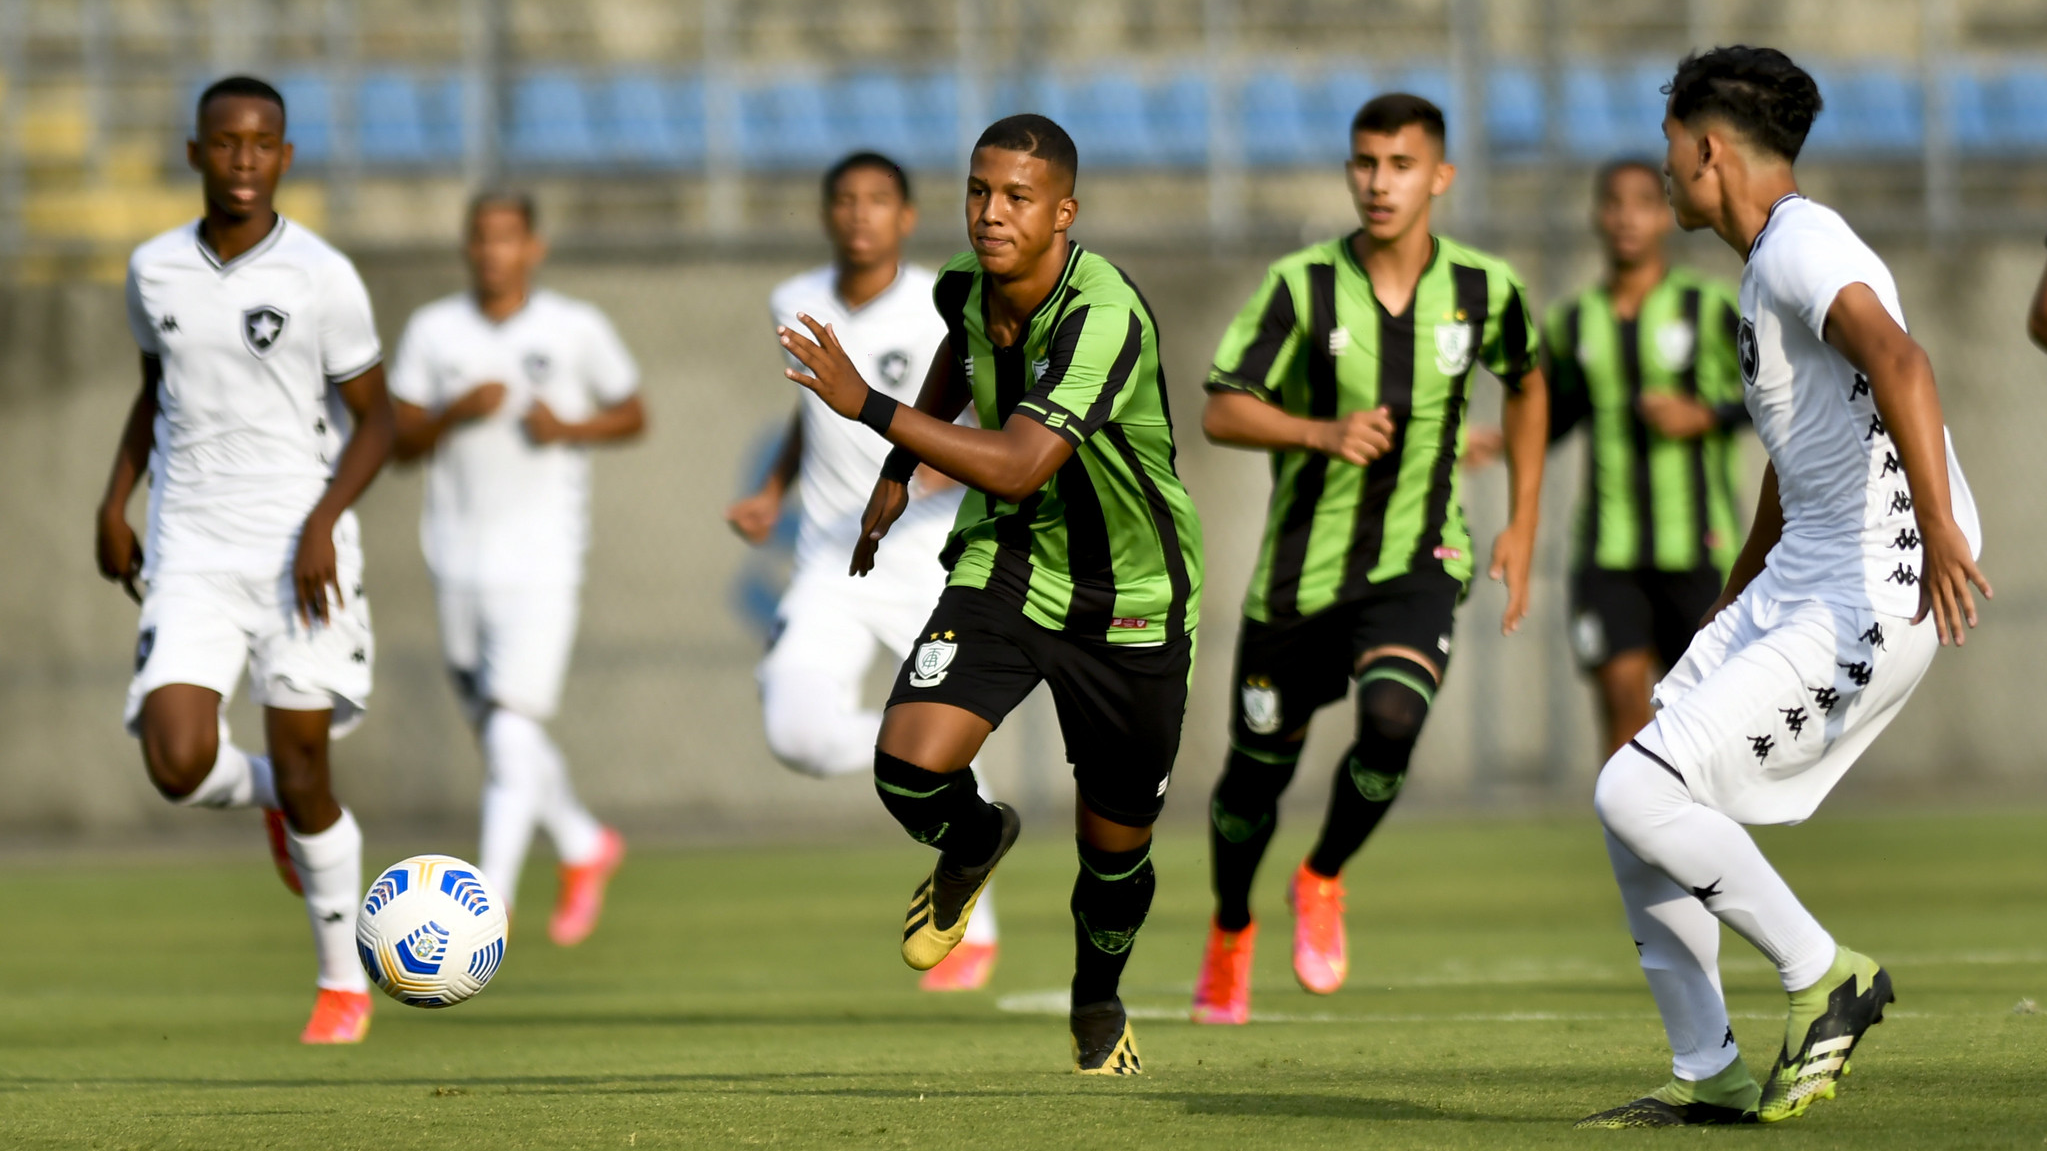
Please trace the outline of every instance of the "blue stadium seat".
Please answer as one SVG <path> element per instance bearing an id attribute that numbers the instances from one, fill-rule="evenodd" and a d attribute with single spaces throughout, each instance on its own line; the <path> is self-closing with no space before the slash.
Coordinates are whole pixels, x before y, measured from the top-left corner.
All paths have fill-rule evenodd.
<path id="1" fill-rule="evenodd" d="M 882 72 L 860 72 L 838 83 L 832 106 L 839 116 L 835 126 L 841 138 L 841 153 L 865 148 L 878 151 L 907 166 L 914 166 L 915 134 L 910 121 L 910 95 L 903 78 L 895 74 Z"/>
<path id="2" fill-rule="evenodd" d="M 957 76 L 950 72 L 939 72 L 911 78 L 905 86 L 911 137 L 908 156 L 900 162 L 924 169 L 954 170 L 965 161 L 960 154 L 960 96 Z"/>
<path id="3" fill-rule="evenodd" d="M 1957 149 L 1967 154 L 1996 151 L 2002 143 L 1993 100 L 1994 83 L 1968 69 L 1958 69 L 1939 78 L 1948 107 L 1949 120 L 1946 126 Z"/>
<path id="4" fill-rule="evenodd" d="M 1205 73 L 1187 72 L 1154 87 L 1148 92 L 1149 117 L 1161 162 L 1176 167 L 1199 167 L 1207 164 L 1210 132 L 1209 83 Z"/>
<path id="5" fill-rule="evenodd" d="M 275 84 L 285 99 L 288 115 L 287 135 L 294 148 L 295 162 L 317 164 L 332 159 L 334 144 L 333 134 L 334 116 L 332 87 L 325 77 L 313 74 L 297 73 L 281 77 Z"/>
<path id="6" fill-rule="evenodd" d="M 1541 75 L 1534 67 L 1509 63 L 1494 69 L 1487 76 L 1485 111 L 1485 122 L 1488 141 L 1495 155 L 1511 159 L 1539 156 L 1543 147 L 1546 119 Z"/>
<path id="7" fill-rule="evenodd" d="M 1824 102 L 1824 109 L 1810 134 L 1809 145 L 1818 153 L 1871 155 L 1916 152 L 1923 138 L 1921 91 L 1917 80 L 1901 70 L 1883 65 L 1848 70 L 1826 67 L 1812 69 Z"/>
<path id="8" fill-rule="evenodd" d="M 1390 75 L 1379 90 L 1390 92 L 1399 91 L 1421 96 L 1435 103 L 1453 117 L 1456 113 L 1457 98 L 1452 75 L 1446 67 L 1427 65 L 1414 65 Z"/>
<path id="9" fill-rule="evenodd" d="M 2039 65 L 2023 65 L 2010 70 L 2002 77 L 1996 104 L 1996 124 L 1999 138 L 2010 151 L 2036 155 L 2047 152 L 2047 68 Z"/>
<path id="10" fill-rule="evenodd" d="M 842 142 L 831 133 L 827 89 L 812 77 L 791 77 L 739 94 L 740 109 L 738 150 L 742 165 L 755 170 L 821 170 L 843 152 Z"/>
<path id="11" fill-rule="evenodd" d="M 1246 162 L 1254 167 L 1291 167 L 1308 163 L 1316 152 L 1307 133 L 1302 87 L 1295 76 L 1283 72 L 1262 72 L 1251 76 L 1244 84 L 1239 95 L 1240 130 Z"/>
<path id="12" fill-rule="evenodd" d="M 550 71 L 527 76 L 513 85 L 506 147 L 509 157 L 518 162 L 544 164 L 577 164 L 594 162 L 603 156 L 582 82 L 573 74 Z"/>
<path id="13" fill-rule="evenodd" d="M 704 141 L 701 84 L 695 80 L 676 80 L 645 73 L 628 73 L 612 78 L 600 93 L 601 146 L 606 154 L 622 162 L 674 169 L 696 166 L 703 161 Z"/>
<path id="14" fill-rule="evenodd" d="M 1085 165 L 1099 169 L 1141 168 L 1155 165 L 1162 154 L 1148 121 L 1146 90 L 1124 69 L 1112 66 L 1109 70 L 1090 79 L 1057 85 L 1064 107 L 1061 114 L 1051 114 L 1072 133 Z"/>
<path id="15" fill-rule="evenodd" d="M 1312 111 L 1306 127 L 1310 135 L 1312 152 L 1318 164 L 1325 157 L 1334 162 L 1348 155 L 1349 126 L 1359 109 L 1381 90 L 1361 63 L 1344 63 L 1330 67 L 1318 88 L 1318 106 Z"/>
<path id="16" fill-rule="evenodd" d="M 357 126 L 360 154 L 364 161 L 373 164 L 425 164 L 436 157 L 428 122 L 428 102 L 416 78 L 405 72 L 380 70 L 366 74 L 361 84 L 357 105 Z"/>

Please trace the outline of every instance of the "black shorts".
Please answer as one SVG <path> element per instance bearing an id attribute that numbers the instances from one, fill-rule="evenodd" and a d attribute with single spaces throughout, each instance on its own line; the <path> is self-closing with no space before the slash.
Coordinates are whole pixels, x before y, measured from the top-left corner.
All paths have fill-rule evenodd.
<path id="1" fill-rule="evenodd" d="M 1159 815 L 1180 742 L 1193 650 L 1192 634 L 1157 646 L 1113 645 L 1101 639 L 1053 631 L 1036 624 L 1013 605 L 986 590 L 948 586 L 898 675 L 887 704 L 934 702 L 963 708 L 997 726 L 1042 680 L 1050 687 L 1080 798 L 1096 814 L 1125 826 L 1148 827 Z"/>
<path id="2" fill-rule="evenodd" d="M 1699 627 L 1703 616 L 1717 598 L 1724 583 L 1718 569 L 1709 566 L 1685 572 L 1584 569 L 1573 574 L 1570 636 L 1573 650 L 1584 670 L 1596 669 L 1618 654 L 1643 649 L 1653 650 L 1664 668 L 1674 667 Z"/>
<path id="3" fill-rule="evenodd" d="M 1412 648 L 1429 656 L 1440 676 L 1448 670 L 1455 611 L 1464 596 L 1464 585 L 1454 577 L 1439 571 L 1424 571 L 1401 576 L 1374 586 L 1366 596 L 1281 625 L 1244 619 L 1237 648 L 1232 705 L 1232 738 L 1236 747 L 1247 752 L 1271 750 L 1305 727 L 1317 709 L 1343 698 L 1357 669 L 1357 657 L 1374 648 L 1391 645 Z"/>

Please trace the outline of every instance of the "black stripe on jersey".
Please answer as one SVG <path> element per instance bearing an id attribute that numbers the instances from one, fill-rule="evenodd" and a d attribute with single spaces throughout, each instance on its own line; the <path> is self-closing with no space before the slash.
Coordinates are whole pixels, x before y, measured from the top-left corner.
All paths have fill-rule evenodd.
<path id="1" fill-rule="evenodd" d="M 1033 537 L 1032 524 L 1043 497 L 1038 491 L 1022 502 L 1017 511 L 1001 517 L 996 524 L 997 550 L 987 588 L 1020 608 L 1025 601 L 1032 572 L 1031 558 Z M 998 422 L 1005 422 L 1027 390 L 1028 372 L 1023 345 L 993 348 L 998 416 Z M 984 325 L 988 320 L 989 300 L 984 287 L 982 306 Z"/>
<path id="2" fill-rule="evenodd" d="M 1651 477 L 1649 431 L 1647 423 L 1641 416 L 1642 379 L 1640 345 L 1641 331 L 1638 317 L 1617 320 L 1617 333 L 1623 378 L 1626 386 L 1633 452 L 1632 468 L 1637 536 L 1636 568 L 1653 568 L 1654 513 Z"/>
<path id="3" fill-rule="evenodd" d="M 1296 474 L 1291 501 L 1279 526 L 1270 575 L 1268 606 L 1273 618 L 1290 618 L 1298 615 L 1298 597 L 1316 509 L 1325 488 L 1329 457 L 1310 451 Z M 1335 326 L 1335 268 L 1333 264 L 1312 264 L 1306 269 L 1310 292 L 1309 348 L 1305 349 L 1311 419 L 1331 419 L 1337 414 L 1338 386 L 1334 362 L 1329 353 L 1329 336 Z"/>
<path id="4" fill-rule="evenodd" d="M 1572 303 L 1566 315 L 1566 337 L 1573 362 L 1569 369 L 1581 373 L 1576 382 L 1585 395 L 1585 417 L 1594 420 L 1591 432 L 1585 437 L 1586 453 L 1584 468 L 1587 492 L 1585 514 L 1579 526 L 1580 553 L 1586 566 L 1597 566 L 1595 548 L 1601 529 L 1601 492 L 1598 476 L 1599 439 L 1597 417 L 1592 411 L 1590 381 L 1583 376 L 1582 362 L 1578 361 L 1583 322 L 1583 305 L 1581 298 Z"/>
<path id="5" fill-rule="evenodd" d="M 1161 414 L 1169 431 L 1173 427 L 1163 354 L 1158 357 L 1156 376 L 1158 395 Z M 1156 316 L 1147 299 L 1139 288 L 1122 269 L 1112 264 L 1137 299 L 1153 332 L 1155 341 L 1161 338 Z M 1168 438 L 1170 444 L 1168 466 L 1177 477 L 1177 440 Z"/>
<path id="6" fill-rule="evenodd" d="M 1508 309 L 1501 322 L 1501 334 L 1503 358 L 1508 370 L 1502 381 L 1509 391 L 1519 393 L 1523 377 L 1529 369 L 1530 337 L 1527 321 L 1528 313 L 1525 301 L 1518 289 L 1510 289 L 1506 305 Z"/>
<path id="7" fill-rule="evenodd" d="M 972 292 L 974 277 L 971 272 L 955 271 L 941 275 L 934 288 L 934 301 L 936 308 L 947 327 L 951 353 L 958 358 L 966 358 L 970 350 L 963 322 L 966 302 Z"/>
<path id="8" fill-rule="evenodd" d="M 1114 617 L 1116 588 L 1109 535 L 1103 508 L 1085 463 L 1078 452 L 1070 455 L 1057 471 L 1058 491 L 1064 506 L 1068 569 L 1072 584 L 1071 594 L 1062 630 L 1106 634 Z"/>
<path id="9" fill-rule="evenodd" d="M 1297 317 L 1293 296 L 1287 281 L 1282 277 L 1276 284 L 1259 324 L 1257 335 L 1231 373 L 1249 383 L 1263 387 L 1279 353 L 1293 332 Z"/>
<path id="10" fill-rule="evenodd" d="M 1341 594 L 1346 598 L 1364 593 L 1370 572 L 1377 565 L 1383 544 L 1387 504 L 1398 483 L 1412 409 L 1416 338 L 1414 318 L 1420 293 L 1419 284 L 1403 315 L 1394 317 L 1374 296 L 1373 302 L 1378 331 L 1379 366 L 1377 388 L 1379 405 L 1389 408 L 1394 425 L 1390 448 L 1365 467 L 1354 517 Z"/>
<path id="11" fill-rule="evenodd" d="M 1165 560 L 1172 598 L 1166 623 L 1167 641 L 1176 640 L 1185 634 L 1187 613 L 1191 590 L 1191 580 L 1171 509 L 1120 424 L 1111 423 L 1104 426 L 1102 434 L 1114 447 L 1124 464 L 1135 477 L 1146 499 Z"/>
<path id="12" fill-rule="evenodd" d="M 1125 342 L 1112 365 L 1096 399 L 1084 414 L 1080 414 L 1083 434 L 1091 434 L 1105 423 L 1113 409 L 1115 399 L 1125 385 L 1141 358 L 1143 337 L 1143 321 L 1133 311 L 1129 316 Z M 1074 314 L 1079 315 L 1087 310 L 1083 307 Z"/>
<path id="13" fill-rule="evenodd" d="M 1465 396 L 1470 376 L 1478 360 L 1483 333 L 1489 317 L 1489 275 L 1483 269 L 1452 265 L 1457 304 L 1472 332 L 1472 356 L 1465 370 L 1450 380 L 1450 391 L 1445 407 L 1445 416 L 1430 481 L 1426 517 L 1410 565 L 1428 562 L 1440 567 L 1443 559 L 1435 551 L 1443 546 L 1451 502 L 1459 432 L 1465 412 Z M 1526 332 L 1520 331 L 1521 347 L 1517 355 L 1510 351 L 1510 362 L 1519 363 L 1526 356 Z M 1503 327 L 1521 328 L 1510 316 Z M 1510 308 L 1516 302 L 1510 297 Z"/>
<path id="14" fill-rule="evenodd" d="M 1703 542 L 1710 529 L 1706 460 L 1706 441 L 1704 437 L 1696 437 L 1683 444 L 1688 453 L 1694 515 L 1693 530 L 1690 535 L 1691 567 L 1703 566 L 1708 558 L 1703 549 Z M 1681 392 L 1696 401 L 1698 396 L 1698 362 L 1703 343 L 1701 333 L 1702 292 L 1698 287 L 1687 288 L 1681 298 L 1681 314 L 1693 334 L 1692 353 L 1679 379 Z"/>

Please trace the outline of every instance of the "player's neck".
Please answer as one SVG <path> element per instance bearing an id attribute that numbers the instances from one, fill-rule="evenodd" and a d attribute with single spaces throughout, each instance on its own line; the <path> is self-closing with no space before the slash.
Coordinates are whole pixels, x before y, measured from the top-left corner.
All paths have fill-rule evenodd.
<path id="1" fill-rule="evenodd" d="M 1604 287 L 1616 314 L 1623 319 L 1633 319 L 1638 315 L 1644 298 L 1668 275 L 1668 265 L 1660 253 L 1646 259 L 1630 263 L 1610 262 Z"/>
<path id="2" fill-rule="evenodd" d="M 1789 164 L 1772 166 L 1759 170 L 1744 170 L 1737 176 L 1722 176 L 1727 185 L 1721 203 L 1721 211 L 1712 224 L 1714 231 L 1746 262 L 1777 205 L 1785 198 L 1799 193 L 1797 182 Z"/>
<path id="3" fill-rule="evenodd" d="M 1042 257 L 1029 270 L 1010 278 L 988 275 L 985 290 L 989 292 L 991 318 L 990 335 L 997 344 L 1005 346 L 1016 343 L 1023 337 L 1022 327 L 1058 284 L 1070 256 L 1070 241 L 1065 233 L 1058 233 Z"/>
<path id="4" fill-rule="evenodd" d="M 502 323 L 524 309 L 530 297 L 530 285 L 522 283 L 512 288 L 494 292 L 479 288 L 472 289 L 472 296 L 479 311 L 493 323 Z"/>
<path id="5" fill-rule="evenodd" d="M 836 267 L 834 289 L 841 302 L 850 310 L 857 310 L 876 298 L 893 285 L 899 275 L 900 265 L 899 256 L 865 266 L 841 262 Z"/>
<path id="6" fill-rule="evenodd" d="M 200 237 L 222 264 L 231 262 L 257 245 L 277 226 L 279 215 L 269 206 L 245 216 L 232 216 L 210 205 L 200 225 Z"/>
<path id="7" fill-rule="evenodd" d="M 1397 316 L 1405 313 L 1412 301 L 1421 277 L 1434 257 L 1437 243 L 1430 229 L 1430 216 L 1425 212 L 1402 235 L 1381 242 L 1361 228 L 1350 240 L 1352 252 L 1367 275 L 1374 294 L 1389 313 Z"/>

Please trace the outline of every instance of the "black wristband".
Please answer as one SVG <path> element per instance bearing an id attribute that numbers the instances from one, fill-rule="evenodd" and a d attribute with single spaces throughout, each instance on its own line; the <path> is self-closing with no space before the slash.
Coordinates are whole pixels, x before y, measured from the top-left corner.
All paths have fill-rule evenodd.
<path id="1" fill-rule="evenodd" d="M 897 446 L 888 453 L 883 463 L 880 473 L 880 478 L 893 482 L 907 484 L 922 461 L 915 453 L 905 447 Z"/>
<path id="2" fill-rule="evenodd" d="M 878 389 L 870 387 L 857 419 L 880 435 L 885 435 L 899 406 L 898 402 Z"/>

